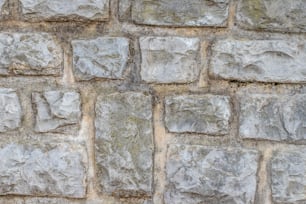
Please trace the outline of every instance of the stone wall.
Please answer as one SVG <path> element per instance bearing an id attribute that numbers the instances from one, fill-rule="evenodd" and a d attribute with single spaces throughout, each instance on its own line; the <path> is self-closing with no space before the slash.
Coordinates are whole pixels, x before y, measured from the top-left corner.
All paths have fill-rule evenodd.
<path id="1" fill-rule="evenodd" d="M 0 204 L 201 204 L 306 204 L 306 86 L 306 0 L 37 0 L 0 0 L 0 159 Z"/>

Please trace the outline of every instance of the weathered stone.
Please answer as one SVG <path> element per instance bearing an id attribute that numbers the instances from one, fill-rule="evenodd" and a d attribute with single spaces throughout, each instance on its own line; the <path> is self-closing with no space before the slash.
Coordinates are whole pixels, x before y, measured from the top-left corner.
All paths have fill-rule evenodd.
<path id="1" fill-rule="evenodd" d="M 151 97 L 142 93 L 130 92 L 125 93 L 116 93 L 105 96 L 98 97 L 96 108 L 96 118 L 95 122 L 96 132 L 96 160 L 98 181 L 102 191 L 110 194 L 122 196 L 132 196 L 151 195 L 152 187 L 153 143 L 152 116 L 152 106 Z"/>
<path id="2" fill-rule="evenodd" d="M 25 204 L 24 201 L 24 199 L 20 198 L 7 198 L 4 197 L 0 198 L 0 204 Z"/>
<path id="3" fill-rule="evenodd" d="M 109 19 L 109 0 L 63 0 L 65 1 L 59 0 L 51 0 L 53 1 L 45 0 L 20 0 L 22 4 L 22 12 L 25 18 L 29 20 L 73 20 L 101 20 L 103 21 Z"/>
<path id="4" fill-rule="evenodd" d="M 227 134 L 229 130 L 229 121 L 231 114 L 231 109 L 230 104 L 229 97 L 225 96 L 209 95 L 183 95 L 179 96 L 170 96 L 165 98 L 165 122 L 166 126 L 170 132 L 190 132 L 212 134 L 220 135 Z"/>
<path id="5" fill-rule="evenodd" d="M 220 203 L 243 204 L 249 204 L 254 203 L 254 199 L 256 190 L 256 181 L 257 165 L 259 157 L 258 152 L 251 150 L 239 149 L 226 149 L 209 147 L 194 145 L 170 145 L 168 148 L 166 168 L 167 184 L 167 188 L 164 199 L 166 204 L 205 203 L 215 204 Z"/>
<path id="6" fill-rule="evenodd" d="M 130 18 L 131 12 L 131 7 L 132 3 L 131 0 L 119 0 L 119 10 L 118 8 L 119 12 L 118 11 L 120 20 L 126 20 Z"/>
<path id="7" fill-rule="evenodd" d="M 55 40 L 52 36 L 46 33 L 0 33 L 0 75 L 18 74 L 31 75 L 59 75 L 61 71 L 63 58 L 62 54 L 62 50 L 59 44 Z"/>
<path id="8" fill-rule="evenodd" d="M 306 203 L 306 195 L 305 191 L 306 185 L 306 181 L 305 177 L 306 171 L 306 154 L 305 147 L 299 147 L 294 150 L 280 151 L 275 151 L 271 163 L 271 184 L 272 196 L 274 203 L 291 204 L 301 204 Z"/>
<path id="9" fill-rule="evenodd" d="M 306 82 L 306 44 L 303 42 L 299 42 L 292 40 L 288 41 L 284 40 L 251 40 L 247 41 L 231 40 L 223 40 L 215 42 L 212 49 L 213 51 L 210 69 L 210 74 L 214 77 L 231 80 L 245 81 L 276 82 L 280 82 L 293 83 Z"/>
<path id="10" fill-rule="evenodd" d="M 2 14 L 1 11 L 6 1 L 7 0 L 0 0 L 0 14 Z M 1 19 L 1 15 L 0 17 Z"/>
<path id="11" fill-rule="evenodd" d="M 16 92 L 12 89 L 0 88 L 0 132 L 4 132 L 18 128 L 21 124 L 21 120 L 22 114 L 21 107 L 18 96 L 17 96 Z"/>
<path id="12" fill-rule="evenodd" d="M 51 144 L 42 144 L 40 142 L 34 145 L 28 145 L 13 143 L 5 145 L 0 148 L 0 155 L 1 159 L 0 168 L 0 195 L 8 195 L 12 194 L 17 195 L 58 196 L 75 197 L 85 197 L 85 168 L 83 163 L 81 154 L 68 145 L 62 143 L 57 145 Z"/>
<path id="13" fill-rule="evenodd" d="M 33 93 L 32 97 L 36 111 L 36 116 L 35 131 L 40 132 L 56 131 L 59 127 L 60 128 L 64 126 L 77 124 L 79 121 L 81 116 L 80 105 L 80 97 L 79 93 L 72 91 L 68 92 L 58 91 L 48 91 L 41 93 Z"/>
<path id="14" fill-rule="evenodd" d="M 75 74 L 78 79 L 85 80 L 89 80 L 93 78 L 101 78 L 118 79 L 122 79 L 124 72 L 126 68 L 129 55 L 129 41 L 127 38 L 119 37 L 102 37 L 91 40 L 76 40 L 72 41 L 73 51 L 73 58 L 74 68 Z"/>
<path id="15" fill-rule="evenodd" d="M 200 69 L 197 63 L 196 59 L 198 55 L 199 46 L 200 42 L 198 38 L 167 37 L 141 37 L 140 40 L 141 54 L 142 58 L 141 69 L 141 76 L 144 81 L 155 83 L 187 83 L 192 82 L 198 79 Z"/>
<path id="16" fill-rule="evenodd" d="M 78 199 L 72 200 L 61 198 L 48 198 L 39 197 L 35 198 L 29 198 L 25 199 L 25 203 L 23 204 L 89 204 L 84 200 L 80 200 Z M 99 203 L 101 204 L 101 202 Z"/>
<path id="17" fill-rule="evenodd" d="M 165 1 L 161 0 L 149 0 L 145 1 L 141 0 L 134 0 L 132 8 L 132 18 L 136 23 L 140 24 L 159 25 L 182 26 L 216 26 L 223 27 L 227 25 L 228 11 L 229 4 L 229 0 L 182 0 L 169 0 Z"/>
<path id="18" fill-rule="evenodd" d="M 240 136 L 244 138 L 253 138 L 273 140 L 281 140 L 296 141 L 306 139 L 306 130 L 305 126 L 306 116 L 306 94 L 290 95 L 285 95 L 281 96 L 277 95 L 259 94 L 247 95 L 243 94 L 240 98 Z"/>
<path id="19" fill-rule="evenodd" d="M 273 31 L 299 32 L 306 32 L 306 2 L 303 0 L 289 0 L 291 1 L 283 0 L 273 0 L 275 1 L 267 0 L 240 0 L 238 6 L 237 19 L 240 25 L 247 28 L 252 29 L 263 29 Z"/>

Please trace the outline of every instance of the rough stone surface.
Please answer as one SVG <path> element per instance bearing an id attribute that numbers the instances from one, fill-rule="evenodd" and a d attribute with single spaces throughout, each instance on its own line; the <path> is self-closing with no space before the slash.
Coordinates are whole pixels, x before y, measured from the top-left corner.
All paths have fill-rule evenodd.
<path id="1" fill-rule="evenodd" d="M 134 0 L 132 8 L 132 18 L 135 22 L 139 24 L 160 25 L 183 26 L 218 26 L 222 27 L 227 25 L 228 11 L 229 4 L 229 0 L 173 0 L 169 0 L 165 1 L 161 0 L 149 0 L 145 1 L 141 0 Z"/>
<path id="2" fill-rule="evenodd" d="M 168 148 L 166 168 L 167 184 L 167 190 L 165 194 L 165 204 L 181 204 L 188 203 L 192 204 L 199 203 L 208 203 L 215 204 L 220 203 L 249 204 L 254 203 L 254 199 L 256 190 L 256 175 L 259 156 L 257 152 L 252 150 L 238 149 L 228 149 L 216 148 L 194 145 L 170 145 Z"/>
<path id="3" fill-rule="evenodd" d="M 306 154 L 305 147 L 301 147 L 294 150 L 279 151 L 275 152 L 271 161 L 271 182 L 272 196 L 274 203 L 289 204 L 302 204 L 306 202 L 306 195 L 305 191 L 306 185 L 306 181 L 305 177 L 306 171 Z"/>
<path id="4" fill-rule="evenodd" d="M 240 0 L 238 6 L 237 19 L 240 25 L 247 28 L 254 29 L 263 29 L 273 31 L 299 32 L 306 32 L 306 2 L 303 0 L 289 0 L 291 1 L 283 0 L 273 0 L 275 1 L 267 0 Z"/>
<path id="5" fill-rule="evenodd" d="M 252 138 L 274 140 L 288 140 L 297 141 L 306 139 L 306 130 L 305 126 L 306 116 L 306 94 L 290 95 L 282 95 L 284 96 L 277 95 L 261 94 L 245 95 L 240 96 L 240 136 L 244 138 Z"/>
<path id="6" fill-rule="evenodd" d="M 209 95 L 181 95 L 179 96 L 170 96 L 165 98 L 165 124 L 170 132 L 190 132 L 212 134 L 220 135 L 227 134 L 229 130 L 229 121 L 231 114 L 231 109 L 230 104 L 229 97 L 225 96 Z"/>
<path id="7" fill-rule="evenodd" d="M 126 20 L 130 18 L 131 14 L 131 7 L 132 3 L 131 0 L 119 0 L 119 5 L 118 12 L 120 21 L 121 20 Z"/>
<path id="8" fill-rule="evenodd" d="M 107 20 L 109 16 L 109 0 L 64 0 L 66 1 L 58 0 L 20 0 L 22 4 L 22 13 L 26 19 L 45 20 L 103 20 Z"/>
<path id="9" fill-rule="evenodd" d="M 81 116 L 80 103 L 81 105 L 80 98 L 80 94 L 74 91 L 63 92 L 65 91 L 47 91 L 42 93 L 33 93 L 32 96 L 33 101 L 36 112 L 36 116 L 35 131 L 40 132 L 44 132 L 55 131 L 59 128 L 64 126 L 77 124 L 79 121 Z"/>
<path id="10" fill-rule="evenodd" d="M 222 40 L 216 42 L 213 47 L 213 55 L 211 61 L 210 74 L 215 77 L 229 80 L 248 81 L 273 82 L 284 82 L 291 83 L 306 82 L 306 44 L 303 42 L 298 42 L 294 40 L 252 40 L 248 41 L 228 40 Z"/>
<path id="11" fill-rule="evenodd" d="M 200 69 L 196 61 L 198 54 L 199 44 L 199 38 L 166 37 L 141 37 L 140 39 L 141 55 L 142 59 L 141 68 L 141 76 L 144 81 L 152 83 L 185 83 L 192 82 L 198 79 Z"/>
<path id="12" fill-rule="evenodd" d="M 27 145 L 11 143 L 1 147 L 0 152 L 1 161 L 0 166 L 0 195 L 7 195 L 11 194 L 18 195 L 36 195 L 43 196 L 48 195 L 55 196 L 78 197 L 84 197 L 85 193 L 85 168 L 82 159 L 81 154 L 64 144 L 52 146 L 51 144 L 45 145 L 38 144 L 36 145 Z"/>
<path id="13" fill-rule="evenodd" d="M 153 155 L 153 141 L 152 118 L 152 106 L 151 97 L 142 93 L 132 92 L 126 92 L 124 93 L 115 93 L 105 96 L 101 96 L 97 99 L 95 127 L 96 127 L 96 160 L 98 181 L 103 192 L 115 194 L 122 196 L 130 195 L 137 196 L 146 194 L 151 195 Z"/>
<path id="14" fill-rule="evenodd" d="M 18 128 L 21 124 L 22 113 L 21 106 L 19 100 L 19 98 L 16 93 L 15 90 L 12 89 L 0 88 L 0 132 L 4 132 Z"/>
<path id="15" fill-rule="evenodd" d="M 73 50 L 73 60 L 75 73 L 77 78 L 83 80 L 89 80 L 93 78 L 101 78 L 118 79 L 122 79 L 124 72 L 126 68 L 129 55 L 129 41 L 127 38 L 117 37 L 101 37 L 96 39 L 90 40 L 75 40 L 72 42 Z"/>
<path id="16" fill-rule="evenodd" d="M 0 33 L 0 75 L 18 74 L 27 75 L 59 75 L 61 71 L 62 67 L 63 56 L 62 50 L 60 46 L 55 40 L 52 36 L 46 33 Z"/>

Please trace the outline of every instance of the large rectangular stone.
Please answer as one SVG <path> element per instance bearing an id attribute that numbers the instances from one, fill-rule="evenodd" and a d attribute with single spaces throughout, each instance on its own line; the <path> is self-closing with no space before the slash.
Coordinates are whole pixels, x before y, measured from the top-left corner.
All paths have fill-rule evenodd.
<path id="1" fill-rule="evenodd" d="M 85 197 L 86 188 L 85 184 L 86 176 L 86 170 L 83 156 L 80 152 L 80 146 L 57 141 L 58 144 L 48 141 L 47 143 L 40 140 L 32 141 L 24 141 L 12 142 L 0 146 L 0 156 L 1 160 L 0 167 L 0 195 L 20 195 L 43 196 L 57 196 L 78 198 Z"/>
<path id="2" fill-rule="evenodd" d="M 108 95 L 98 97 L 96 105 L 96 118 L 95 122 L 96 134 L 95 146 L 96 150 L 95 154 L 96 158 L 97 174 L 99 186 L 101 191 L 110 194 L 122 196 L 142 196 L 152 194 L 153 160 L 153 138 L 152 115 L 152 103 L 151 96 L 135 92 L 126 92 L 124 93 L 115 93 Z"/>
<path id="3" fill-rule="evenodd" d="M 250 82 L 254 81 L 265 82 L 274 82 L 297 83 L 306 82 L 306 43 L 302 41 L 291 40 L 225 40 L 217 41 L 212 47 L 212 56 L 209 73 L 214 77 L 229 80 L 234 80 Z"/>
<path id="4" fill-rule="evenodd" d="M 61 73 L 63 60 L 63 53 L 62 49 L 60 45 L 55 39 L 52 35 L 45 33 L 0 33 L 0 75 L 18 74 L 25 75 L 58 75 Z"/>
<path id="5" fill-rule="evenodd" d="M 198 38 L 169 37 L 140 37 L 141 59 L 142 57 L 141 66 L 141 76 L 144 81 L 152 83 L 189 83 L 197 80 L 199 75 L 200 69 L 197 63 L 197 59 L 200 46 L 200 42 Z"/>
<path id="6" fill-rule="evenodd" d="M 20 0 L 22 5 L 22 13 L 24 17 L 28 20 L 40 21 L 43 20 L 54 20 L 58 21 L 77 20 L 95 20 L 95 21 L 99 20 L 104 21 L 109 18 L 109 0 L 51 0 L 53 1 L 47 0 Z"/>
<path id="7" fill-rule="evenodd" d="M 288 95 L 255 94 L 249 95 L 243 94 L 239 97 L 240 103 L 240 126 L 239 128 L 240 136 L 244 138 L 249 138 L 273 140 L 282 141 L 280 140 L 297 141 L 306 139 L 306 94 Z"/>
<path id="8" fill-rule="evenodd" d="M 100 37 L 95 39 L 89 40 L 76 40 L 72 41 L 73 51 L 73 62 L 75 74 L 77 79 L 84 80 L 88 80 L 96 78 L 122 79 L 127 66 L 129 55 L 129 41 L 127 38 L 119 37 Z"/>
<path id="9" fill-rule="evenodd" d="M 257 181 L 256 177 L 258 165 L 259 155 L 257 151 L 237 148 L 226 148 L 210 147 L 195 145 L 170 145 L 167 152 L 166 173 L 167 184 L 164 198 L 166 204 L 174 204 L 213 203 L 249 204 L 253 204 L 256 191 L 256 187 Z"/>
<path id="10" fill-rule="evenodd" d="M 141 0 L 134 0 L 132 7 L 132 18 L 136 23 L 141 24 L 157 25 L 180 26 L 214 26 L 223 27 L 227 25 L 229 2 L 229 0 L 188 0 L 190 1 L 182 0 L 169 0 L 165 1 L 161 0 L 149 0 L 145 1 Z"/>
<path id="11" fill-rule="evenodd" d="M 305 179 L 306 171 L 306 155 L 305 146 L 289 150 L 279 150 L 273 153 L 272 159 L 270 163 L 270 174 L 272 195 L 273 203 L 278 204 L 301 204 L 306 203 L 306 191 L 305 193 L 306 185 L 306 177 Z"/>
<path id="12" fill-rule="evenodd" d="M 299 32 L 306 32 L 306 0 L 239 0 L 238 6 L 237 19 L 240 25 L 246 28 L 251 29 L 263 29 L 271 31 Z"/>
<path id="13" fill-rule="evenodd" d="M 165 98 L 165 124 L 170 132 L 188 132 L 203 133 L 217 135 L 223 135 L 229 133 L 229 121 L 231 114 L 231 109 L 229 97 L 225 96 L 209 95 L 182 95 L 178 96 L 169 96 Z"/>

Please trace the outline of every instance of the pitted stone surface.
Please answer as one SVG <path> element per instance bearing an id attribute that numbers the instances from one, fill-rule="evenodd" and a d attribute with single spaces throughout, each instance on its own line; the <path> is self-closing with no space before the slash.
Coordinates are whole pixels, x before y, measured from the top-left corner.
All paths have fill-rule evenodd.
<path id="1" fill-rule="evenodd" d="M 227 134 L 229 130 L 229 121 L 231 114 L 231 109 L 230 104 L 229 97 L 225 96 L 209 95 L 182 95 L 178 96 L 169 96 L 165 98 L 165 122 L 166 126 L 170 132 L 190 132 L 212 134 L 220 135 Z"/>
<path id="2" fill-rule="evenodd" d="M 96 39 L 90 40 L 76 40 L 72 41 L 73 51 L 73 56 L 74 70 L 77 78 L 81 80 L 88 80 L 96 78 L 122 79 L 124 72 L 126 68 L 129 55 L 129 41 L 127 38 L 119 37 L 101 37 Z"/>
<path id="3" fill-rule="evenodd" d="M 61 47 L 52 36 L 46 33 L 0 33 L 0 75 L 16 74 L 29 75 L 59 75 L 61 71 L 62 67 L 63 55 Z"/>
<path id="4" fill-rule="evenodd" d="M 244 94 L 240 96 L 240 136 L 244 138 L 252 138 L 274 140 L 288 140 L 297 141 L 306 139 L 306 131 L 305 127 L 306 115 L 306 94 L 290 95 L 281 95 L 258 94 L 248 95 Z"/>
<path id="5" fill-rule="evenodd" d="M 36 112 L 36 117 L 35 130 L 38 132 L 44 132 L 55 131 L 59 128 L 64 126 L 77 124 L 79 122 L 81 115 L 80 105 L 81 105 L 79 92 L 71 91 L 66 92 L 62 91 L 48 91 L 41 93 L 33 93 L 32 96 L 33 101 Z"/>
<path id="6" fill-rule="evenodd" d="M 42 20 L 107 20 L 109 16 L 109 0 L 51 0 L 53 1 L 47 0 L 20 0 L 22 4 L 22 13 L 26 19 Z"/>
<path id="7" fill-rule="evenodd" d="M 165 1 L 161 0 L 149 0 L 145 1 L 141 0 L 134 0 L 132 8 L 132 18 L 136 23 L 141 24 L 159 25 L 182 26 L 218 26 L 222 27 L 226 26 L 228 16 L 229 0 L 169 0 Z"/>
<path id="8" fill-rule="evenodd" d="M 293 150 L 277 151 L 275 152 L 271 161 L 271 182 L 272 196 L 274 203 L 281 204 L 302 204 L 306 202 L 306 195 L 305 191 L 306 185 L 306 181 L 305 177 L 306 171 L 306 154 L 305 147 L 300 147 Z"/>
<path id="9" fill-rule="evenodd" d="M 98 181 L 103 192 L 109 193 L 122 196 L 133 196 L 150 195 L 152 190 L 151 188 L 152 184 L 153 152 L 152 111 L 152 104 L 151 97 L 142 93 L 132 92 L 115 93 L 105 96 L 98 97 L 96 107 L 96 118 L 95 122 L 96 132 L 96 160 Z"/>
<path id="10" fill-rule="evenodd" d="M 245 41 L 233 40 L 222 40 L 217 42 L 213 45 L 212 52 L 212 56 L 210 70 L 210 74 L 215 77 L 229 80 L 248 81 L 273 82 L 280 82 L 293 83 L 306 82 L 306 45 L 304 42 L 300 42 L 293 40 L 249 40 Z"/>
<path id="11" fill-rule="evenodd" d="M 198 38 L 167 37 L 140 37 L 140 43 L 142 60 L 141 67 L 141 76 L 144 81 L 152 83 L 187 83 L 192 82 L 198 79 L 200 69 L 197 63 L 196 59 L 198 55 L 198 51 L 200 42 Z"/>
<path id="12" fill-rule="evenodd" d="M 0 88 L 0 132 L 4 132 L 18 128 L 21 124 L 22 111 L 19 99 L 15 91 L 16 90 L 4 88 Z"/>
<path id="13" fill-rule="evenodd" d="M 45 195 L 58 196 L 75 197 L 77 198 L 85 196 L 85 168 L 80 154 L 65 144 L 51 145 L 52 144 L 44 145 L 39 144 L 31 145 L 16 144 L 12 143 L 1 147 L 0 152 L 1 161 L 0 166 L 0 195 L 7 195 L 11 194 L 18 195 L 28 195 L 47 196 Z"/>
<path id="14" fill-rule="evenodd" d="M 216 203 L 250 204 L 254 203 L 254 199 L 256 190 L 256 176 L 259 156 L 256 151 L 243 149 L 226 149 L 209 147 L 194 145 L 170 145 L 168 148 L 166 168 L 167 188 L 164 199 L 166 204 L 181 204 Z"/>
<path id="15" fill-rule="evenodd" d="M 263 29 L 273 31 L 300 32 L 306 32 L 306 1 L 302 0 L 289 0 L 291 1 L 283 0 L 240 0 L 238 6 L 237 19 L 240 25 L 247 28 L 252 29 Z"/>

